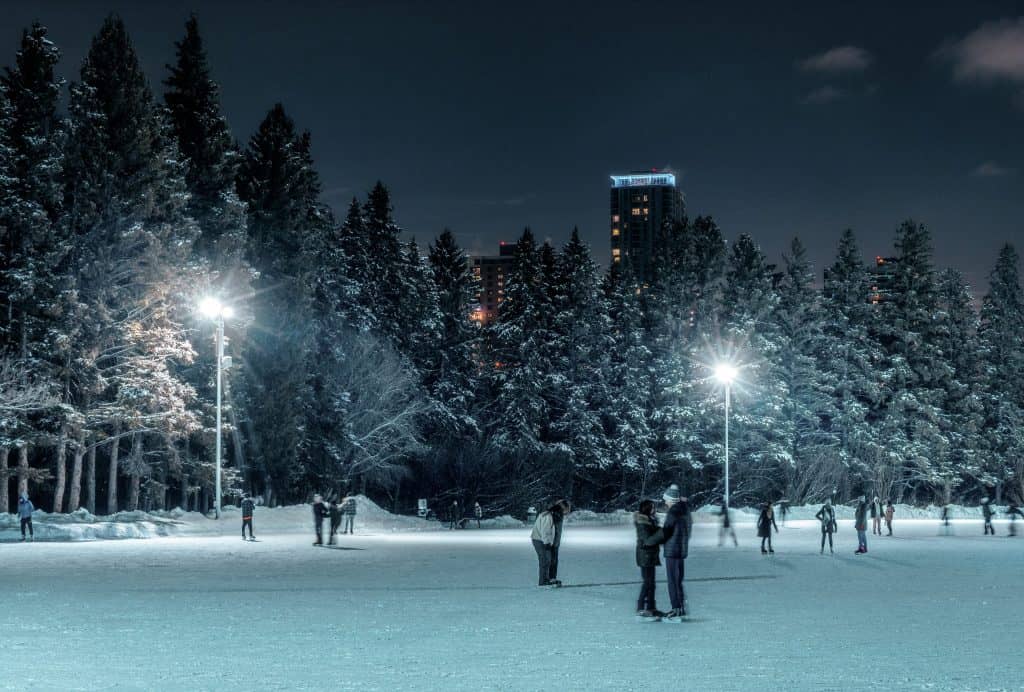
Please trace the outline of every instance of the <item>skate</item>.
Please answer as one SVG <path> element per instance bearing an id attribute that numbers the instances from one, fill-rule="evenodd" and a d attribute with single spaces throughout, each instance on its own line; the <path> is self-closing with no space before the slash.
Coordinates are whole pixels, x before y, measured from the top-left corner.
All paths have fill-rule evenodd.
<path id="1" fill-rule="evenodd" d="M 770 554 L 774 554 L 774 550 L 773 549 L 769 549 L 769 551 L 768 551 Z"/>
<path id="2" fill-rule="evenodd" d="M 681 608 L 679 609 L 674 609 L 665 614 L 664 618 L 665 622 L 678 623 L 684 622 L 687 612 L 685 608 Z"/>
<path id="3" fill-rule="evenodd" d="M 637 611 L 636 618 L 638 622 L 643 622 L 647 623 L 652 622 L 657 622 L 661 621 L 662 617 L 655 614 L 657 611 L 645 610 Z"/>

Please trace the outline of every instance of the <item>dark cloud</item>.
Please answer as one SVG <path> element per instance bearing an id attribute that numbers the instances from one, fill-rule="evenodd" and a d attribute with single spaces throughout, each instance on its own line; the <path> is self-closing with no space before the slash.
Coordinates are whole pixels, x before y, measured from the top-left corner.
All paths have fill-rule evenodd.
<path id="1" fill-rule="evenodd" d="M 815 89 L 810 92 L 803 98 L 801 102 L 808 105 L 822 105 L 832 103 L 842 98 L 846 95 L 844 91 L 830 85 L 825 86 Z"/>
<path id="2" fill-rule="evenodd" d="M 947 44 L 937 51 L 938 57 L 948 59 L 952 64 L 954 80 L 965 82 L 998 82 L 1003 81 L 1024 82 L 1024 17 L 985 23 L 961 39 Z"/>
<path id="3" fill-rule="evenodd" d="M 872 56 L 865 49 L 855 46 L 847 45 L 831 48 L 823 53 L 806 58 L 798 63 L 799 69 L 806 72 L 833 73 L 850 72 L 862 72 L 873 62 Z"/>

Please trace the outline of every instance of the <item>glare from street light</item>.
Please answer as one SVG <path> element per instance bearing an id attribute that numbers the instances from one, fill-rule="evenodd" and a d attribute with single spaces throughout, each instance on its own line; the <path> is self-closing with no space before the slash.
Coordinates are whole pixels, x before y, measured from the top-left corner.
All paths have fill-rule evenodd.
<path id="1" fill-rule="evenodd" d="M 731 384 L 736 378 L 738 373 L 736 368 L 732 365 L 728 363 L 721 363 L 715 366 L 714 373 L 716 379 L 723 384 Z"/>
<path id="2" fill-rule="evenodd" d="M 202 314 L 208 318 L 213 319 L 220 317 L 228 317 L 230 313 L 230 308 L 224 305 L 217 299 L 213 297 L 207 297 L 200 302 L 199 309 Z"/>

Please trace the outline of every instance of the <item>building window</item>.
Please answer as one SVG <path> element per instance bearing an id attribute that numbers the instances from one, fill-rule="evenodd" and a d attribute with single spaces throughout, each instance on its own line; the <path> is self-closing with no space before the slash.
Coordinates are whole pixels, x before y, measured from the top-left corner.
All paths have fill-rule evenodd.
<path id="1" fill-rule="evenodd" d="M 614 214 L 613 216 L 612 214 L 612 222 L 617 224 L 620 220 L 620 216 L 618 214 Z"/>
<path id="2" fill-rule="evenodd" d="M 639 216 L 641 212 L 640 208 L 637 207 L 633 207 L 631 211 L 632 216 Z"/>
<path id="3" fill-rule="evenodd" d="M 620 234 L 620 229 L 616 227 L 617 228 L 612 228 L 612 229 L 611 233 L 613 237 L 618 237 Z"/>

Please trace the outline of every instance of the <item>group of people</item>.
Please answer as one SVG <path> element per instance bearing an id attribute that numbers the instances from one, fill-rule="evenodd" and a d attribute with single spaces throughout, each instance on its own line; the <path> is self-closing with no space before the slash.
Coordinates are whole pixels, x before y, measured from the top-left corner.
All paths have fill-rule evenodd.
<path id="1" fill-rule="evenodd" d="M 333 499 L 328 503 L 324 501 L 321 495 L 317 494 L 314 498 L 312 509 L 316 539 L 312 545 L 317 546 L 323 546 L 323 526 L 325 519 L 330 518 L 330 528 L 328 545 L 336 545 L 336 536 L 339 532 L 343 534 L 354 534 L 354 522 L 357 511 L 357 506 L 355 497 L 347 495 L 339 501 Z"/>
<path id="2" fill-rule="evenodd" d="M 450 531 L 456 528 L 465 528 L 468 519 L 462 515 L 461 507 L 456 499 L 449 508 L 448 522 Z M 483 511 L 480 502 L 476 501 L 472 510 L 472 516 L 476 519 L 477 528 L 481 528 L 481 522 L 483 515 Z"/>

